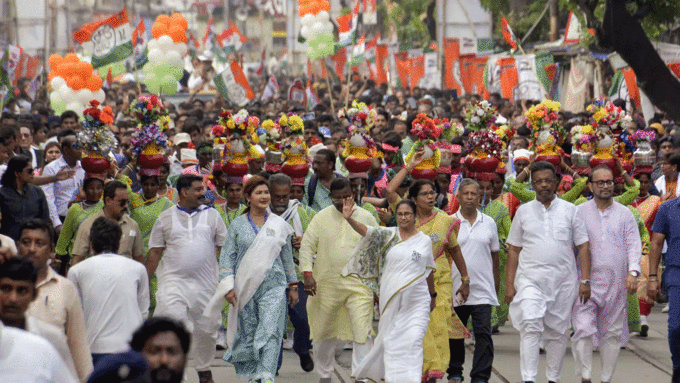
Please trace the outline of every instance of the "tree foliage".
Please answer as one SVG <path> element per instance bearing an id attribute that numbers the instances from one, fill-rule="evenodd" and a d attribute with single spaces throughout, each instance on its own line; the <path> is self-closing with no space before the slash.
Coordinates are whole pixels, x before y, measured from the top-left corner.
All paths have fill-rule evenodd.
<path id="1" fill-rule="evenodd" d="M 430 1 L 416 0 L 402 0 L 391 4 L 391 9 L 388 13 L 390 23 L 395 23 L 398 40 L 403 47 L 420 48 L 427 46 L 430 40 L 427 27 L 421 20 L 421 16 L 425 14 Z"/>

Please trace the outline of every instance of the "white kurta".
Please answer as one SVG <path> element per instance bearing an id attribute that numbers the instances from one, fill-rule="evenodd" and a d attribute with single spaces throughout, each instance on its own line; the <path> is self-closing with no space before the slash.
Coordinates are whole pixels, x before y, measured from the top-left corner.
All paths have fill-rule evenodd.
<path id="1" fill-rule="evenodd" d="M 584 223 L 577 213 L 577 206 L 556 197 L 547 210 L 541 202 L 534 200 L 519 207 L 516 214 L 506 243 L 521 248 L 515 282 L 516 295 L 510 306 L 510 314 L 514 327 L 521 331 L 523 322 L 543 318 L 543 324 L 560 333 L 566 333 L 570 326 L 571 311 L 577 296 L 579 281 L 577 276 L 575 247 L 589 241 Z"/>

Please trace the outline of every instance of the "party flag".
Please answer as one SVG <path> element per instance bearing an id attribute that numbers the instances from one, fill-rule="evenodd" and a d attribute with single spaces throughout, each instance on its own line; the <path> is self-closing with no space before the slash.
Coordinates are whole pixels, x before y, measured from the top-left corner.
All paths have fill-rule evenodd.
<path id="1" fill-rule="evenodd" d="M 104 20 L 88 24 L 84 26 L 73 34 L 74 39 L 81 44 L 84 50 L 92 53 L 91 63 L 94 68 L 98 68 L 110 64 L 125 60 L 133 54 L 132 34 L 129 26 L 127 10 L 125 9 L 112 16 Z"/>

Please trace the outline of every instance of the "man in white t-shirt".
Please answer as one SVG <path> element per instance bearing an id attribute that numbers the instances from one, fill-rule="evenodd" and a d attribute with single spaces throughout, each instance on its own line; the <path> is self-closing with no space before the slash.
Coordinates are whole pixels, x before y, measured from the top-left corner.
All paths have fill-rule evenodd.
<path id="1" fill-rule="evenodd" d="M 490 379 L 494 355 L 491 320 L 492 307 L 499 304 L 497 297 L 499 285 L 499 243 L 497 227 L 493 219 L 478 210 L 480 202 L 480 185 L 472 179 L 465 179 L 459 184 L 457 197 L 461 208 L 454 216 L 461 221 L 457 238 L 466 264 L 470 280 L 470 293 L 467 300 L 453 308 L 465 326 L 471 317 L 475 339 L 475 349 L 470 377 L 473 382 L 485 382 Z M 449 382 L 463 382 L 463 366 L 465 355 L 464 339 L 450 339 L 450 361 L 448 371 Z M 458 275 L 453 275 L 454 292 L 458 289 L 462 283 Z"/>
<path id="2" fill-rule="evenodd" d="M 68 277 L 75 285 L 81 298 L 87 330 L 87 338 L 93 357 L 93 362 L 96 366 L 98 360 L 110 354 L 129 350 L 128 344 L 134 332 L 148 315 L 150 299 L 149 294 L 149 283 L 145 268 L 141 263 L 114 253 L 118 249 L 122 231 L 117 222 L 105 217 L 99 217 L 93 222 L 90 234 L 91 247 L 96 255 L 78 263 L 69 270 Z"/>

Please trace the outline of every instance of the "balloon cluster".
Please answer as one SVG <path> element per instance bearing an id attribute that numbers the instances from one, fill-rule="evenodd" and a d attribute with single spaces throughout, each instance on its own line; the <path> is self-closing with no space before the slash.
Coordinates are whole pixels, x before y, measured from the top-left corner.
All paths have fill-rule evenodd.
<path id="1" fill-rule="evenodd" d="M 50 99 L 51 106 L 57 115 L 61 114 L 66 110 L 71 110 L 81 115 L 86 108 L 90 106 L 90 101 L 94 99 L 100 102 L 104 102 L 105 96 L 104 91 L 101 89 L 103 81 L 98 75 L 93 73 L 93 68 L 91 64 L 80 60 L 76 54 L 70 53 L 63 57 L 57 54 L 52 54 L 49 58 L 49 65 L 51 69 L 49 75 L 49 79 L 51 88 Z"/>
<path id="2" fill-rule="evenodd" d="M 299 13 L 302 18 L 300 34 L 306 39 L 308 44 L 307 55 L 312 60 L 325 57 L 335 53 L 333 29 L 329 14 L 330 4 L 327 0 L 298 0 L 299 8 Z"/>
<path id="3" fill-rule="evenodd" d="M 188 51 L 186 32 L 189 23 L 181 14 L 176 13 L 171 16 L 163 15 L 158 16 L 152 28 L 153 39 L 148 42 L 148 63 L 144 67 L 145 84 L 151 93 L 157 93 L 161 92 L 171 95 L 177 92 L 177 82 L 183 77 L 184 57 Z"/>

